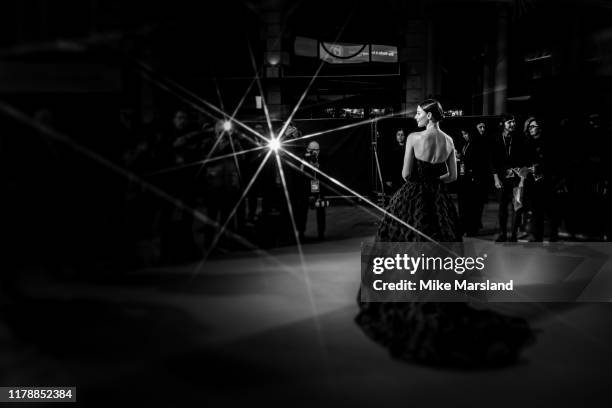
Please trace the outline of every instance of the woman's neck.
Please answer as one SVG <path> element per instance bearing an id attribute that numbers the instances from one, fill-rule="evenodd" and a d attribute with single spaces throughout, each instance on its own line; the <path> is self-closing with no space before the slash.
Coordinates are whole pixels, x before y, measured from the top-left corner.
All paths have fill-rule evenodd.
<path id="1" fill-rule="evenodd" d="M 439 130 L 439 126 L 438 122 L 429 121 L 426 126 L 426 130 Z"/>

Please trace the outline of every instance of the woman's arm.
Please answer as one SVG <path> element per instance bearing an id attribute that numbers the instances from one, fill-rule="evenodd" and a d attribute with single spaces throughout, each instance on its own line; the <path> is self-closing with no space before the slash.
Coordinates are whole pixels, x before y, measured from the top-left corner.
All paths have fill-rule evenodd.
<path id="1" fill-rule="evenodd" d="M 457 170 L 455 150 L 453 147 L 446 162 L 446 166 L 448 170 L 448 172 L 440 177 L 440 180 L 445 183 L 454 182 L 457 178 Z"/>
<path id="2" fill-rule="evenodd" d="M 404 162 L 402 170 L 402 177 L 405 181 L 409 176 L 412 168 L 413 156 L 413 141 L 414 137 L 412 133 L 407 136 L 406 142 L 404 158 Z"/>

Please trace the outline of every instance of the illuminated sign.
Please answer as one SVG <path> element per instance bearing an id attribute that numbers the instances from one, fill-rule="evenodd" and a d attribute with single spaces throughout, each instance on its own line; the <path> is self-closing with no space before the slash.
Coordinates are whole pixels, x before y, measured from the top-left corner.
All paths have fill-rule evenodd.
<path id="1" fill-rule="evenodd" d="M 453 110 L 449 110 L 444 112 L 444 115 L 447 117 L 452 117 L 463 116 L 463 110 L 457 109 Z"/>
<path id="2" fill-rule="evenodd" d="M 397 47 L 384 45 L 380 45 L 372 44 L 371 47 L 371 62 L 385 62 L 394 63 L 398 62 L 398 52 Z"/>
<path id="3" fill-rule="evenodd" d="M 335 43 L 331 43 L 319 42 L 319 56 L 323 61 L 336 64 L 357 63 L 370 62 L 370 57 L 369 46 L 366 44 L 362 45 L 358 45 Z"/>
<path id="4" fill-rule="evenodd" d="M 393 63 L 398 63 L 398 51 L 397 47 L 393 46 L 373 44 L 358 44 L 342 43 L 320 42 L 315 40 L 302 37 L 297 37 L 295 41 L 294 50 L 297 56 L 317 57 L 326 62 L 333 64 L 355 64 L 372 62 Z"/>

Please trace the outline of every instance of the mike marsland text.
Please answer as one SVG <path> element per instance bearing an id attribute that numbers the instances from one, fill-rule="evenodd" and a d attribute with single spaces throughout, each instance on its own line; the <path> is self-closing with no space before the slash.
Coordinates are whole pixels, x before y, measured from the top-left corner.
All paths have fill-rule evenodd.
<path id="1" fill-rule="evenodd" d="M 452 283 L 433 279 L 434 280 L 419 280 L 418 282 L 407 280 L 401 280 L 397 282 L 385 282 L 381 280 L 375 280 L 372 285 L 374 290 L 379 291 L 468 291 L 513 291 L 513 280 L 502 282 L 493 282 L 489 280 L 478 282 L 469 282 L 465 280 L 456 280 Z"/>

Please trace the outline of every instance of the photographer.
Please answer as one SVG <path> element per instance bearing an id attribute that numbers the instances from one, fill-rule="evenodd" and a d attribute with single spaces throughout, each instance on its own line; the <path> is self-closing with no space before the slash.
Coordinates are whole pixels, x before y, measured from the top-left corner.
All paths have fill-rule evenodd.
<path id="1" fill-rule="evenodd" d="M 318 239 L 324 239 L 326 220 L 325 208 L 328 204 L 324 197 L 320 180 L 320 176 L 306 165 L 300 165 L 301 175 L 297 184 L 295 199 L 295 214 L 297 227 L 301 241 L 305 240 L 305 233 L 308 211 L 309 207 L 316 209 Z M 309 143 L 305 153 L 303 159 L 314 167 L 320 170 L 320 147 L 317 142 L 313 141 Z"/>

